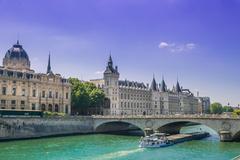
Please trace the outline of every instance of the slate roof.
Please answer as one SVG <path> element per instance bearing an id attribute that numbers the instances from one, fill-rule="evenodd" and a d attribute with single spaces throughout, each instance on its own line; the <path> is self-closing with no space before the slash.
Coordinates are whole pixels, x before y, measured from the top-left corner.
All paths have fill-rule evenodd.
<path id="1" fill-rule="evenodd" d="M 124 80 L 119 80 L 119 86 L 133 87 L 136 88 L 147 89 L 146 85 L 143 83 L 136 82 L 132 81 Z"/>

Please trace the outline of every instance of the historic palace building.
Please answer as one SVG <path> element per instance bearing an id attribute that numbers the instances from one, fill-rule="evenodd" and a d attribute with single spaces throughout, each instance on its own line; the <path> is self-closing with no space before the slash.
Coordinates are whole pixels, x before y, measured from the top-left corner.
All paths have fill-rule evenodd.
<path id="1" fill-rule="evenodd" d="M 110 55 L 106 68 L 106 69 L 103 75 L 103 79 L 89 80 L 93 83 L 104 90 L 106 96 L 110 101 L 110 106 L 109 113 L 112 115 L 148 115 L 171 114 L 189 114 L 202 113 L 208 109 L 210 104 L 210 99 L 208 98 L 195 97 L 191 91 L 180 86 L 178 80 L 176 84 L 171 90 L 167 88 L 167 86 L 163 78 L 160 84 L 157 83 L 154 77 L 150 86 L 137 82 L 125 80 L 119 80 L 120 73 L 118 71 L 118 67 L 113 65 L 113 61 Z"/>
<path id="2" fill-rule="evenodd" d="M 49 56 L 47 70 L 46 74 L 42 73 L 35 73 L 34 70 L 30 69 L 30 61 L 28 55 L 21 45 L 17 42 L 13 47 L 8 50 L 3 60 L 3 65 L 0 69 L 0 109 L 17 110 L 38 110 L 56 112 L 63 112 L 69 114 L 71 113 L 71 87 L 67 79 L 62 78 L 60 74 L 54 74 L 51 69 L 50 60 L 50 54 Z"/>

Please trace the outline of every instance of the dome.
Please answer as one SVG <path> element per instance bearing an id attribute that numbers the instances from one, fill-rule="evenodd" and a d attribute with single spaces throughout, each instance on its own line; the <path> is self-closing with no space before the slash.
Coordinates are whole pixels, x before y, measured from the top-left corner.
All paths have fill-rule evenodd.
<path id="1" fill-rule="evenodd" d="M 9 49 L 5 55 L 4 59 L 3 60 L 3 66 L 6 68 L 18 70 L 30 70 L 30 63 L 29 58 L 26 52 L 23 48 L 22 45 L 19 44 L 19 41 L 17 41 L 17 43 L 13 45 L 13 47 Z"/>

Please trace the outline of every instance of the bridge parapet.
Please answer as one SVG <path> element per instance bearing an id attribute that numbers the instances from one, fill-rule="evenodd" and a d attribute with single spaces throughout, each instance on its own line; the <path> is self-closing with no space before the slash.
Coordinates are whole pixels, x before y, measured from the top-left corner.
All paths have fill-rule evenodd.
<path id="1" fill-rule="evenodd" d="M 201 115 L 197 114 L 192 114 L 190 115 L 104 115 L 106 116 L 98 115 L 94 115 L 91 117 L 95 118 L 118 119 L 136 119 L 134 118 L 139 119 L 139 118 L 142 119 L 225 119 L 240 120 L 240 116 L 227 115 L 223 115 L 205 114 Z"/>

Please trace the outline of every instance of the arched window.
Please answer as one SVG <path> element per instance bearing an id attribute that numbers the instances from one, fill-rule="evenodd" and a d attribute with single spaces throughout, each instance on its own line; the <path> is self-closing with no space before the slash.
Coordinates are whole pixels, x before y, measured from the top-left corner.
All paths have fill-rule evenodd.
<path id="1" fill-rule="evenodd" d="M 55 109 L 54 110 L 55 112 L 59 112 L 59 108 L 58 104 L 55 104 Z"/>
<path id="2" fill-rule="evenodd" d="M 44 104 L 41 105 L 41 110 L 44 111 L 46 110 L 46 105 Z"/>
<path id="3" fill-rule="evenodd" d="M 52 112 L 52 104 L 49 104 L 48 107 L 48 111 Z"/>

